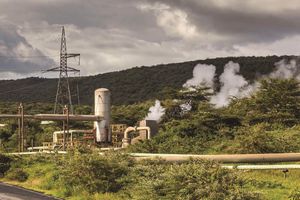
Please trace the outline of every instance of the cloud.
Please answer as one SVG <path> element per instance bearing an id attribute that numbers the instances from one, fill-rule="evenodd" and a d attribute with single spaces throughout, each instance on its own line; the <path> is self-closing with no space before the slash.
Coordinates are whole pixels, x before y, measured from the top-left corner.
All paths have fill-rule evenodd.
<path id="1" fill-rule="evenodd" d="M 143 11 L 152 11 L 156 17 L 157 25 L 163 29 L 167 35 L 171 36 L 172 37 L 179 37 L 184 39 L 188 39 L 198 37 L 199 35 L 196 26 L 190 23 L 188 17 L 187 13 L 186 13 L 179 9 L 173 9 L 169 6 L 165 4 L 141 4 L 137 7 Z"/>
<path id="2" fill-rule="evenodd" d="M 11 24 L 7 23 L 2 19 L 2 26 L 0 26 L 0 72 L 5 72 L 18 73 L 22 74 L 23 73 L 40 71 L 41 66 L 52 66 L 54 63 L 52 59 L 48 58 L 38 49 L 32 46 L 24 37 L 19 34 L 17 27 Z"/>
<path id="3" fill-rule="evenodd" d="M 288 35 L 292 36 L 299 33 L 300 27 L 298 21 L 300 20 L 300 16 L 296 8 L 299 7 L 299 2 L 293 0 L 290 5 L 283 5 L 281 1 L 277 0 L 273 1 L 267 0 L 257 1 L 249 0 L 251 1 L 228 0 L 212 0 L 214 1 L 206 0 L 201 1 L 193 0 L 169 0 L 155 1 L 154 2 L 164 3 L 174 8 L 178 8 L 187 13 L 189 13 L 189 20 L 198 27 L 201 27 L 202 32 L 208 32 L 223 36 L 223 42 L 227 45 L 235 43 L 236 44 L 246 44 L 251 42 L 272 41 L 282 39 Z"/>

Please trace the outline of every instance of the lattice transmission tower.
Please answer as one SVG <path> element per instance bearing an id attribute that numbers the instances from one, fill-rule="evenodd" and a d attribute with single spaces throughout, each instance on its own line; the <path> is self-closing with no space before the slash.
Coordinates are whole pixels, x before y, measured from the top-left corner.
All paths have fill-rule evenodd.
<path id="1" fill-rule="evenodd" d="M 67 47 L 66 43 L 65 30 L 63 25 L 62 30 L 61 42 L 60 55 L 60 65 L 59 67 L 55 67 L 44 71 L 45 72 L 59 72 L 59 77 L 57 87 L 56 97 L 55 100 L 54 113 L 58 113 L 58 112 L 62 113 L 63 111 L 64 106 L 67 105 L 70 109 L 70 114 L 73 114 L 73 112 L 72 97 L 69 83 L 69 79 L 68 72 L 80 72 L 80 70 L 68 66 L 68 58 L 70 58 L 79 57 L 79 63 L 77 64 L 80 64 L 80 55 L 79 53 L 67 53 Z"/>

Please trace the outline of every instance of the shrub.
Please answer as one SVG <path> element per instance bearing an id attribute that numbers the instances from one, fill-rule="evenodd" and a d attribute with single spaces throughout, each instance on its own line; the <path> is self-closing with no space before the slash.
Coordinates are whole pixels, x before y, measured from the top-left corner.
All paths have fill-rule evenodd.
<path id="1" fill-rule="evenodd" d="M 6 172 L 10 169 L 10 165 L 12 160 L 11 158 L 5 155 L 1 154 L 0 155 L 0 174 L 2 177 L 5 173 Z"/>
<path id="2" fill-rule="evenodd" d="M 243 199 L 245 200 L 260 199 L 258 194 L 251 192 L 244 191 L 243 187 L 246 183 L 234 173 L 228 170 L 222 168 L 216 163 L 210 161 L 198 160 L 190 160 L 189 162 L 180 164 L 163 164 L 160 162 L 137 165 L 135 169 L 132 170 L 131 179 L 135 181 L 128 188 L 128 199 L 183 199 L 187 200 L 202 199 L 212 200 L 235 199 Z"/>
<path id="3" fill-rule="evenodd" d="M 112 154 L 108 154 L 102 156 L 96 153 L 88 154 L 84 154 L 76 152 L 69 155 L 59 163 L 58 169 L 59 175 L 59 180 L 65 189 L 65 195 L 71 195 L 74 193 L 83 192 L 85 191 L 89 193 L 97 193 L 116 192 L 120 190 L 124 185 L 122 178 L 127 175 L 128 171 L 128 167 L 132 161 L 124 155 Z"/>
<path id="4" fill-rule="evenodd" d="M 239 146 L 233 152 L 242 153 L 273 153 L 288 152 L 297 151 L 299 148 L 299 134 L 293 134 L 288 132 L 286 129 L 285 132 L 269 131 L 270 128 L 268 124 L 264 123 L 260 124 L 254 125 L 249 127 L 241 128 L 237 137 L 235 141 Z"/>
<path id="5" fill-rule="evenodd" d="M 7 172 L 6 177 L 7 178 L 10 180 L 12 180 L 22 182 L 26 181 L 28 179 L 28 175 L 25 171 L 20 168 L 13 168 L 11 169 Z"/>

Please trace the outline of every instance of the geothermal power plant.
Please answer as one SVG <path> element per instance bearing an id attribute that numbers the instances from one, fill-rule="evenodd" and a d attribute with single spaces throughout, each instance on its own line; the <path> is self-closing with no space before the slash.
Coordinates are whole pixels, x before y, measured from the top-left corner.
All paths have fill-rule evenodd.
<path id="1" fill-rule="evenodd" d="M 44 141 L 43 146 L 35 147 L 28 147 L 28 151 L 41 150 L 65 150 L 68 148 L 78 145 L 86 144 L 96 146 L 100 148 L 102 147 L 110 148 L 108 147 L 127 148 L 130 144 L 135 143 L 141 140 L 145 140 L 149 139 L 158 132 L 158 123 L 154 120 L 143 120 L 140 122 L 138 127 L 129 127 L 125 124 L 111 124 L 111 94 L 109 90 L 105 88 L 101 88 L 94 91 L 94 115 L 79 115 L 69 114 L 67 107 L 64 114 L 44 114 L 28 115 L 24 114 L 23 107 L 21 104 L 19 108 L 20 110 L 19 114 L 1 114 L 0 118 L 14 118 L 18 119 L 19 123 L 18 131 L 19 135 L 19 151 L 21 152 L 26 150 L 26 138 L 24 135 L 24 121 L 27 119 L 41 120 L 43 124 L 47 124 L 53 121 L 63 121 L 63 131 L 55 131 L 53 134 L 53 141 Z M 75 130 L 69 129 L 69 121 L 92 121 L 94 124 L 94 128 L 90 130 Z M 118 140 L 122 142 L 119 146 L 116 146 L 117 141 L 113 141 L 113 133 L 115 137 L 119 137 Z M 136 133 L 134 138 L 132 133 Z"/>
<path id="2" fill-rule="evenodd" d="M 111 93 L 109 89 L 103 88 L 96 89 L 90 98 L 94 98 L 94 115 L 74 115 L 68 78 L 68 72 L 79 72 L 80 70 L 67 66 L 67 59 L 81 56 L 77 53 L 67 53 L 65 31 L 63 26 L 62 31 L 60 55 L 60 66 L 44 71 L 47 72 L 59 72 L 59 77 L 54 109 L 54 114 L 43 114 L 27 115 L 21 103 L 18 108 L 18 114 L 0 114 L 0 119 L 14 119 L 18 120 L 18 151 L 14 154 L 52 153 L 57 152 L 66 153 L 68 149 L 83 145 L 87 147 L 104 151 L 109 150 L 122 150 L 137 142 L 145 140 L 151 140 L 158 132 L 158 122 L 155 120 L 150 120 L 146 117 L 143 121 L 137 122 L 138 126 L 131 127 L 126 124 L 111 124 Z M 158 157 L 173 162 L 181 162 L 192 158 L 207 159 L 225 163 L 244 163 L 289 162 L 300 161 L 300 153 L 251 154 L 213 155 L 167 154 L 157 154 L 131 153 L 130 155 L 138 159 L 146 159 Z M 62 130 L 52 132 L 52 141 L 44 141 L 41 146 L 34 146 L 34 141 L 28 142 L 24 126 L 27 119 L 38 120 L 44 125 L 53 124 L 54 121 L 59 121 L 63 123 Z M 230 82 L 233 76 L 236 83 L 235 88 L 245 88 L 249 91 L 253 90 L 254 86 L 248 84 L 246 80 L 235 72 L 239 72 L 239 65 L 235 63 L 229 62 L 225 67 L 226 74 L 220 76 L 230 77 Z M 208 74 L 211 76 L 205 78 L 212 81 L 215 74 L 215 67 L 211 65 L 209 66 L 197 65 L 193 70 L 194 77 L 186 82 L 182 87 L 186 87 L 199 82 L 197 74 Z M 221 88 L 219 93 L 212 98 L 214 104 L 221 106 L 227 105 L 229 96 Z M 70 129 L 69 125 L 71 121 L 88 121 L 93 123 L 93 128 L 87 129 Z M 300 168 L 300 164 L 291 166 L 284 166 L 287 168 Z M 272 169 L 276 166 L 264 166 L 265 169 Z M 228 81 L 222 79 L 225 86 Z M 3 128 L 6 124 L 0 124 Z M 248 166 L 250 170 L 254 166 Z M 229 165 L 224 167 L 230 168 Z M 283 168 L 283 165 L 278 167 Z"/>

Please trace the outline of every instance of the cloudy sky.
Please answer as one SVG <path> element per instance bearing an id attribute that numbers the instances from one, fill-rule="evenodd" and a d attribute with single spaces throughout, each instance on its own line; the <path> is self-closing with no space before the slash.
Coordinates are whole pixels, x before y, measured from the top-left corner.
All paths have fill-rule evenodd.
<path id="1" fill-rule="evenodd" d="M 69 66 L 81 68 L 81 75 L 88 75 L 120 70 L 137 66 L 158 64 L 227 56 L 278 55 L 288 54 L 298 55 L 300 51 L 300 0 L 289 0 L 287 4 L 280 0 L 127 0 L 0 0 L 0 79 L 15 78 L 34 76 L 43 76 L 41 70 L 56 66 L 58 67 L 61 29 L 62 24 L 66 27 L 68 53 L 81 53 L 81 65 L 77 66 L 78 60 L 70 59 Z"/>

